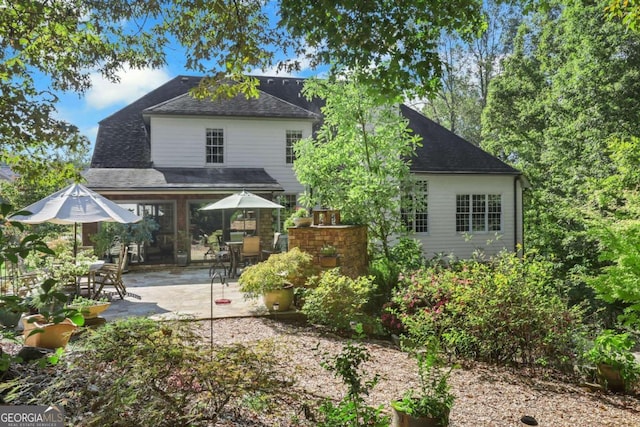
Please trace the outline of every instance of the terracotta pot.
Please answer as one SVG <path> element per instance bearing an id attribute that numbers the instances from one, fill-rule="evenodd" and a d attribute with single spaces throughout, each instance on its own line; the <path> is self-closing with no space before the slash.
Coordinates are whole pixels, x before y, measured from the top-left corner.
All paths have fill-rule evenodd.
<path id="1" fill-rule="evenodd" d="M 445 427 L 449 425 L 449 414 L 447 414 L 445 423 L 441 423 L 439 419 L 428 417 L 414 417 L 403 412 L 396 410 L 392 405 L 392 422 L 391 427 Z"/>
<path id="2" fill-rule="evenodd" d="M 44 323 L 44 316 L 37 314 L 35 315 L 27 316 L 22 319 L 24 330 L 23 334 L 26 346 L 40 347 L 44 348 L 53 349 L 66 346 L 71 336 L 77 327 L 69 318 L 65 319 L 61 322 L 56 324 L 52 323 Z M 43 332 L 30 333 L 35 329 L 41 329 Z"/>
<path id="3" fill-rule="evenodd" d="M 81 313 L 85 319 L 93 319 L 95 318 L 109 307 L 112 304 L 108 302 L 104 302 L 100 303 L 90 306 L 79 306 L 69 305 L 69 308 L 75 309 Z"/>
<path id="4" fill-rule="evenodd" d="M 338 257 L 336 256 L 322 256 L 322 254 L 319 258 L 321 267 L 328 268 L 333 268 L 337 266 Z"/>
<path id="5" fill-rule="evenodd" d="M 294 218 L 293 221 L 295 226 L 298 227 L 308 227 L 312 225 L 313 219 L 314 218 L 308 217 L 304 217 L 300 218 Z"/>
<path id="6" fill-rule="evenodd" d="M 270 291 L 263 294 L 263 301 L 265 305 L 269 311 L 278 311 L 276 312 L 288 311 L 292 305 L 294 296 L 294 289 L 292 285 L 289 285 L 282 289 Z"/>
<path id="7" fill-rule="evenodd" d="M 621 375 L 620 370 L 610 365 L 602 363 L 597 364 L 597 372 L 599 377 L 604 384 L 605 388 L 611 391 L 618 392 L 624 392 L 626 388 L 625 386 L 625 382 Z"/>

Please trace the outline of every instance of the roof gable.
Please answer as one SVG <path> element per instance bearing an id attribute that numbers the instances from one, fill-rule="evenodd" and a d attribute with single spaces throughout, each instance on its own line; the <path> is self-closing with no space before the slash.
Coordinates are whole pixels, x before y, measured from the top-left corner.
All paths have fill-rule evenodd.
<path id="1" fill-rule="evenodd" d="M 145 109 L 142 113 L 151 115 L 158 114 L 185 115 L 259 117 L 312 119 L 316 120 L 320 119 L 320 115 L 312 112 L 262 91 L 259 91 L 259 97 L 247 99 L 242 93 L 230 99 L 196 99 L 186 93 L 154 106 Z"/>
<path id="2" fill-rule="evenodd" d="M 400 109 L 404 117 L 408 119 L 410 129 L 422 138 L 422 146 L 417 148 L 415 156 L 411 160 L 411 170 L 415 172 L 446 173 L 481 173 L 504 174 L 520 174 L 518 171 L 485 151 L 450 131 L 406 105 L 402 104 Z"/>

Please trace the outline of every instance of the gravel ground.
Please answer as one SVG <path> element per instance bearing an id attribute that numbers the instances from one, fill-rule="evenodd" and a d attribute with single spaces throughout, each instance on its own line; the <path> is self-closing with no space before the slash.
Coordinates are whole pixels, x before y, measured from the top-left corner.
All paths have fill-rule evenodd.
<path id="1" fill-rule="evenodd" d="M 456 400 L 451 412 L 451 427 L 476 426 L 525 426 L 520 420 L 523 415 L 533 416 L 540 426 L 596 426 L 640 427 L 640 401 L 637 396 L 625 396 L 589 391 L 574 384 L 510 369 L 475 364 L 471 366 L 453 370 L 450 381 Z M 321 352 L 338 353 L 345 340 L 335 335 L 320 332 L 315 328 L 261 318 L 242 318 L 238 319 L 223 319 L 203 322 L 206 340 L 211 339 L 209 325 L 213 325 L 213 343 L 226 344 L 235 342 L 248 343 L 263 339 L 276 339 L 277 352 L 290 371 L 294 384 L 292 390 L 299 398 L 311 402 L 320 397 L 340 399 L 345 390 L 340 382 L 320 366 Z M 383 405 L 389 410 L 389 402 L 402 395 L 404 390 L 418 382 L 415 362 L 388 341 L 373 341 L 366 344 L 373 358 L 367 366 L 367 373 L 380 375 L 380 381 L 367 400 L 370 405 Z M 295 425 L 288 421 L 300 405 L 291 405 L 289 413 L 276 418 L 251 420 L 246 417 L 229 419 L 219 422 L 217 426 L 274 426 Z"/>

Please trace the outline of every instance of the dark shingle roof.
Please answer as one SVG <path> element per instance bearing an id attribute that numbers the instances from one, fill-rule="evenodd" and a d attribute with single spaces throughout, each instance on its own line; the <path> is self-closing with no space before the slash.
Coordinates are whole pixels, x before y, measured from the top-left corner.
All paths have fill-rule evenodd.
<path id="1" fill-rule="evenodd" d="M 92 168 L 83 173 L 89 187 L 95 190 L 159 190 L 182 189 L 215 190 L 239 190 L 245 188 L 250 191 L 262 190 L 275 191 L 283 191 L 282 186 L 263 169 L 259 168 Z"/>
<path id="2" fill-rule="evenodd" d="M 244 95 L 238 95 L 230 99 L 211 100 L 207 99 L 203 100 L 196 99 L 188 94 L 184 94 L 155 106 L 144 109 L 143 115 L 148 114 L 152 115 L 157 114 L 188 115 L 221 116 L 260 117 L 289 118 L 297 118 L 319 120 L 320 116 L 316 114 L 264 92 L 260 91 L 260 97 L 247 99 Z"/>
<path id="3" fill-rule="evenodd" d="M 401 105 L 400 109 L 404 117 L 409 120 L 409 126 L 414 133 L 422 137 L 422 146 L 416 150 L 416 156 L 412 159 L 411 170 L 415 172 L 446 173 L 480 173 L 503 174 L 519 174 L 520 172 L 505 163 L 414 110 L 405 105 Z"/>
<path id="4" fill-rule="evenodd" d="M 185 93 L 199 84 L 200 78 L 191 78 L 183 76 L 178 76 L 103 120 L 99 124 L 99 129 L 91 164 L 91 168 L 141 168 L 150 167 L 150 143 L 148 129 L 143 120 L 141 112 L 145 109 Z"/>
<path id="5" fill-rule="evenodd" d="M 285 77 L 255 77 L 260 81 L 259 89 L 263 95 L 257 100 L 247 100 L 241 96 L 227 101 L 197 101 L 188 96 L 187 92 L 198 84 L 202 78 L 178 76 L 107 118 L 101 121 L 91 164 L 91 168 L 150 168 L 150 143 L 148 129 L 142 114 L 179 114 L 238 115 L 262 117 L 291 117 L 317 119 L 324 103 L 317 99 L 309 101 L 300 93 L 305 79 Z M 418 172 L 445 173 L 477 173 L 520 174 L 516 170 L 405 105 L 401 105 L 400 110 L 409 121 L 411 129 L 423 138 L 423 146 L 417 150 L 417 156 L 412 159 L 412 170 Z"/>

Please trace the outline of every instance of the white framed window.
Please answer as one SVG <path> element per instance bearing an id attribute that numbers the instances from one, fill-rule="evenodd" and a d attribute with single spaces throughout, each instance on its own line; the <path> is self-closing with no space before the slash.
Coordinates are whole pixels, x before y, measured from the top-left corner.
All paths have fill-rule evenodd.
<path id="1" fill-rule="evenodd" d="M 462 233 L 471 232 L 483 232 L 502 231 L 502 210 L 501 195 L 497 194 L 463 194 L 456 196 L 456 232 Z"/>
<path id="2" fill-rule="evenodd" d="M 224 130 L 220 128 L 206 128 L 206 164 L 220 164 L 224 163 Z"/>
<path id="3" fill-rule="evenodd" d="M 406 197 L 403 203 L 402 216 L 403 221 L 407 230 L 417 233 L 426 233 L 429 231 L 428 224 L 428 181 L 424 180 L 419 180 L 414 183 L 412 191 Z"/>
<path id="4" fill-rule="evenodd" d="M 285 156 L 287 164 L 292 164 L 295 160 L 295 153 L 293 149 L 294 144 L 302 138 L 302 130 L 286 130 L 286 147 Z"/>

